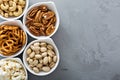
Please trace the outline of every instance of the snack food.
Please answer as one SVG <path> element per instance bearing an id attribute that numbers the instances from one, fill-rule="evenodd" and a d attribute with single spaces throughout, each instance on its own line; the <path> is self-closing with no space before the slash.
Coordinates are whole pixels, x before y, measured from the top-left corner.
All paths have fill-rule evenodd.
<path id="1" fill-rule="evenodd" d="M 56 16 L 54 12 L 49 9 L 46 5 L 41 5 L 39 6 L 33 7 L 28 13 L 26 19 L 26 25 L 29 30 L 33 35 L 38 36 L 48 36 L 52 34 L 54 32 L 55 28 L 56 20 Z"/>
<path id="2" fill-rule="evenodd" d="M 13 55 L 14 54 L 20 50 L 22 48 L 26 41 L 26 36 L 24 32 L 21 28 L 17 26 L 7 25 L 0 25 L 0 54 L 7 56 Z"/>
<path id="3" fill-rule="evenodd" d="M 26 1 L 27 0 L 0 0 L 0 14 L 4 17 L 16 17 L 21 15 L 25 7 Z"/>
<path id="4" fill-rule="evenodd" d="M 34 71 L 35 73 L 44 72 L 49 72 L 55 65 L 57 61 L 57 56 L 53 46 L 51 44 L 41 41 L 43 42 L 36 42 L 31 45 L 30 46 L 26 51 L 27 56 L 26 59 L 28 65 L 30 69 Z"/>
<path id="5" fill-rule="evenodd" d="M 22 63 L 21 65 L 18 61 L 10 59 L 6 59 L 8 60 L 0 60 L 0 80 L 26 80 L 26 77 L 27 75 L 22 65 Z"/>

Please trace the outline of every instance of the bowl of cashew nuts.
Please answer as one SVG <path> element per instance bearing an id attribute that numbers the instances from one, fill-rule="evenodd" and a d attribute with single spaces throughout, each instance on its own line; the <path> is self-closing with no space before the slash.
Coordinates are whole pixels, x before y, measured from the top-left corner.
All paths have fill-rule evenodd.
<path id="1" fill-rule="evenodd" d="M 28 71 L 35 75 L 40 76 L 44 76 L 49 74 L 53 72 L 57 67 L 59 63 L 60 59 L 59 52 L 54 42 L 51 38 L 46 38 L 48 39 L 43 39 L 35 40 L 28 44 L 28 45 L 24 51 L 23 56 L 23 62 Z"/>
<path id="2" fill-rule="evenodd" d="M 18 19 L 24 15 L 22 14 L 24 14 L 28 7 L 29 0 L 0 0 L 0 18 L 4 19 L 5 20 L 13 20 Z"/>

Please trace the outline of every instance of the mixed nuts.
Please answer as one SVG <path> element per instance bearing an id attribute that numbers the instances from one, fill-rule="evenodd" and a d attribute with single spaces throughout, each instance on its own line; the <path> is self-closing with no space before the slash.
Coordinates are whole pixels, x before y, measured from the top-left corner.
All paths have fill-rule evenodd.
<path id="1" fill-rule="evenodd" d="M 31 33 L 36 36 L 47 36 L 51 35 L 54 31 L 55 30 L 56 16 L 54 12 L 49 9 L 48 8 L 46 5 L 39 5 L 41 6 L 37 6 L 31 9 L 28 13 L 26 19 L 26 25 Z"/>

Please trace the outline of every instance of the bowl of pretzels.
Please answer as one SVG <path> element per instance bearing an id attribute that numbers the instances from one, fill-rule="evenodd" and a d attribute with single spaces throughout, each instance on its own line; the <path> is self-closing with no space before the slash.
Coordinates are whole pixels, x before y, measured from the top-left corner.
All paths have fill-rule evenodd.
<path id="1" fill-rule="evenodd" d="M 0 56 L 5 57 L 13 57 L 18 56 L 21 52 L 22 54 L 22 52 L 24 49 L 27 43 L 27 35 L 23 28 L 22 22 L 19 20 L 15 20 L 13 21 L 5 21 L 1 23 L 0 24 Z"/>

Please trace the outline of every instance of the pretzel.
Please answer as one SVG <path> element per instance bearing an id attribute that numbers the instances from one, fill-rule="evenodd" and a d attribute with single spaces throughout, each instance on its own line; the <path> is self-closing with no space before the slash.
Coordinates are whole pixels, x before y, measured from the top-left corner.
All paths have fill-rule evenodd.
<path id="1" fill-rule="evenodd" d="M 25 43 L 26 41 L 26 36 L 23 30 L 22 30 L 17 26 L 5 25 L 1 25 L 0 28 L 0 54 L 7 56 L 9 56 L 14 54 L 20 50 Z"/>

